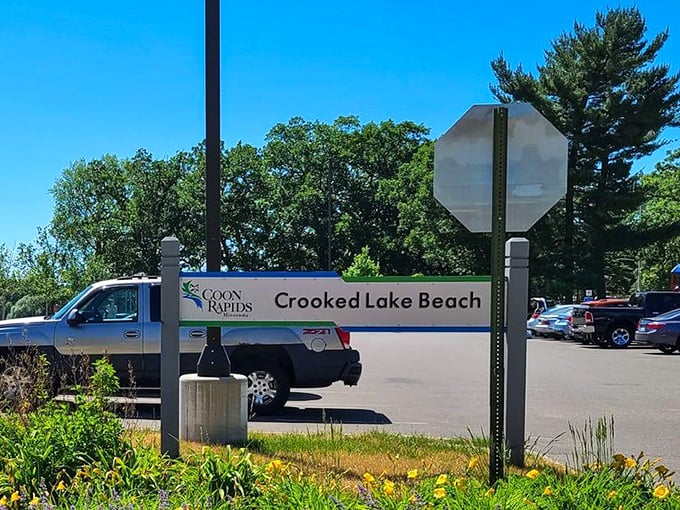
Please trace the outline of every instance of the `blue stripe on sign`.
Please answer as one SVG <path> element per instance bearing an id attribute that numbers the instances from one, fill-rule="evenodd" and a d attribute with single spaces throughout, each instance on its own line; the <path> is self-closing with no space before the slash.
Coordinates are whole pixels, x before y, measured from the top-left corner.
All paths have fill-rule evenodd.
<path id="1" fill-rule="evenodd" d="M 319 271 L 315 272 L 311 271 L 309 272 L 299 271 L 295 272 L 281 271 L 264 272 L 252 271 L 232 271 L 228 272 L 180 272 L 180 277 L 187 278 L 215 278 L 222 277 L 227 278 L 231 277 L 259 278 L 340 278 L 336 272 L 323 272 Z"/>
<path id="2" fill-rule="evenodd" d="M 341 326 L 342 329 L 349 332 L 490 332 L 491 328 L 487 326 L 404 326 L 402 327 L 398 326 Z"/>

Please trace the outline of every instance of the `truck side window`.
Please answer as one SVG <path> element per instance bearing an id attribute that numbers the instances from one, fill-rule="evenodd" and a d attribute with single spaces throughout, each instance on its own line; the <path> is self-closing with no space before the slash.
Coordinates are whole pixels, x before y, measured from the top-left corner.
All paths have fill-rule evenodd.
<path id="1" fill-rule="evenodd" d="M 120 287 L 105 289 L 95 294 L 79 311 L 87 323 L 118 322 L 136 322 L 138 319 L 138 299 L 137 286 L 133 287 Z"/>
<path id="2" fill-rule="evenodd" d="M 161 322 L 161 285 L 152 285 L 150 288 L 150 322 Z"/>

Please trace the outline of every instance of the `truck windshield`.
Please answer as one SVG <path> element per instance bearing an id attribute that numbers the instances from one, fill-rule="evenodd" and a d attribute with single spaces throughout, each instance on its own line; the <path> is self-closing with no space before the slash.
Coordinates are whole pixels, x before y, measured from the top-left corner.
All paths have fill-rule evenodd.
<path id="1" fill-rule="evenodd" d="M 50 317 L 51 319 L 58 320 L 62 318 L 81 298 L 83 296 L 93 287 L 90 285 L 77 294 L 76 296 L 58 310 L 55 314 Z"/>

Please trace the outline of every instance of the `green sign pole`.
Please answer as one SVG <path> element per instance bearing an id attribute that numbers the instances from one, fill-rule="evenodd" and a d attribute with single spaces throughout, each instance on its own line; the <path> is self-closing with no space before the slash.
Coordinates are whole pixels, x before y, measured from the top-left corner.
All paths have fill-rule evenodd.
<path id="1" fill-rule="evenodd" d="M 492 210 L 491 283 L 491 321 L 490 392 L 490 431 L 491 437 L 489 467 L 489 480 L 491 486 L 504 477 L 504 370 L 505 283 L 505 251 L 507 164 L 508 120 L 508 109 L 504 107 L 495 107 L 493 114 L 493 147 Z"/>

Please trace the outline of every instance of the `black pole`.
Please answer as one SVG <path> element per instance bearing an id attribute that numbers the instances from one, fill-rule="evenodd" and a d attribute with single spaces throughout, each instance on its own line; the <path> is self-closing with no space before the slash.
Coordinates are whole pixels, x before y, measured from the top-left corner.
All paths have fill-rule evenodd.
<path id="1" fill-rule="evenodd" d="M 221 268 L 220 211 L 221 188 L 220 181 L 220 161 L 221 157 L 220 136 L 220 0 L 205 0 L 205 9 L 206 121 L 206 188 L 205 192 L 206 208 L 206 267 L 208 272 L 219 272 Z M 197 376 L 216 377 L 230 376 L 231 366 L 227 353 L 221 343 L 221 327 L 207 327 L 207 339 L 197 365 Z"/>
<path id="2" fill-rule="evenodd" d="M 505 277 L 504 264 L 506 228 L 507 147 L 508 137 L 508 108 L 498 107 L 493 110 L 493 153 L 492 200 L 491 293 L 491 348 L 490 371 L 490 428 L 491 438 L 489 463 L 489 481 L 491 486 L 504 477 L 504 416 L 505 394 L 504 390 L 505 368 L 504 352 L 505 308 Z"/>

